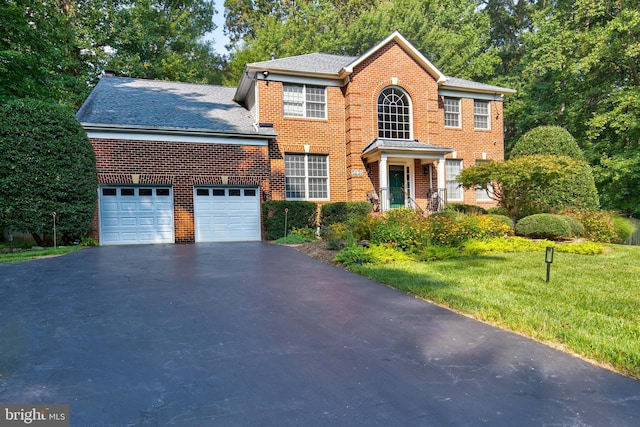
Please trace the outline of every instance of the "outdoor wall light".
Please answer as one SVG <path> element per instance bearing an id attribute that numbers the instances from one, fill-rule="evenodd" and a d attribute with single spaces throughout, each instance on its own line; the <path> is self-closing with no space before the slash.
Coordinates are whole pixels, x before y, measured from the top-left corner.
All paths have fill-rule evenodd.
<path id="1" fill-rule="evenodd" d="M 550 279 L 550 269 L 551 265 L 553 262 L 554 252 L 554 248 L 549 246 L 546 247 L 545 257 L 546 267 L 547 265 L 546 274 L 546 282 L 548 283 Z"/>

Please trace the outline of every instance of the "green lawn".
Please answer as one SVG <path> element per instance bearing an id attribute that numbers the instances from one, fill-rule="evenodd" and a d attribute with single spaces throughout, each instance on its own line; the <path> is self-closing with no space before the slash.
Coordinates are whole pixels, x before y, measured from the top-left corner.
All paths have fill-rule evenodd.
<path id="1" fill-rule="evenodd" d="M 351 270 L 398 289 L 444 305 L 482 320 L 560 347 L 612 367 L 620 372 L 640 379 L 640 247 L 612 245 L 610 251 L 602 255 L 579 255 L 556 252 L 552 266 L 550 283 L 545 282 L 546 270 L 543 253 L 519 253 L 497 254 L 420 263 L 372 264 L 354 265 Z"/>
<path id="2" fill-rule="evenodd" d="M 23 250 L 10 253 L 4 253 L 0 254 L 0 263 L 21 262 L 44 257 L 62 255 L 80 249 L 82 246 L 77 246 L 60 247 L 55 249 L 53 248 L 47 248 L 40 250 Z"/>

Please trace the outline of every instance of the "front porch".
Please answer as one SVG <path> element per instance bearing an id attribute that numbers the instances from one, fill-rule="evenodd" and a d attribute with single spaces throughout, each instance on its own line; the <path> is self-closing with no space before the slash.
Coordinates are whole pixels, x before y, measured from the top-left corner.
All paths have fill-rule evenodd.
<path id="1" fill-rule="evenodd" d="M 363 150 L 362 157 L 375 190 L 369 195 L 370 201 L 377 204 L 380 211 L 387 211 L 394 208 L 406 207 L 427 213 L 438 212 L 443 208 L 446 201 L 445 155 L 454 151 L 453 149 L 422 143 L 416 140 L 388 140 L 376 139 L 367 147 Z"/>

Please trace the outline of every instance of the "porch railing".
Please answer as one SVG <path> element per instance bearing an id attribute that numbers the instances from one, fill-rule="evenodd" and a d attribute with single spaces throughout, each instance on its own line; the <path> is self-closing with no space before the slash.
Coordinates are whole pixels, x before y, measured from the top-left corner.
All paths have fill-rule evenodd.
<path id="1" fill-rule="evenodd" d="M 424 208 L 417 203 L 417 201 L 407 194 L 403 189 L 402 191 L 404 198 L 402 205 L 418 211 L 425 214 L 429 214 L 441 211 L 443 209 L 446 202 L 446 189 L 441 189 L 429 190 L 426 195 L 427 202 Z M 383 186 L 378 193 L 370 193 L 368 196 L 369 201 L 373 204 L 373 210 L 385 212 L 392 208 L 396 201 L 392 199 L 393 197 L 389 188 Z"/>

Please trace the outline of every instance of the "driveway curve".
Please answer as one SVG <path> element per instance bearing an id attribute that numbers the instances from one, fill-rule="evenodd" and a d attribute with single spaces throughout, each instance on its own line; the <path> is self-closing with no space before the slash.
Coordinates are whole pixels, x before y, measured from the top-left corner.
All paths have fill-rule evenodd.
<path id="1" fill-rule="evenodd" d="M 640 382 L 611 372 L 512 333 L 502 331 L 312 259 L 290 248 L 262 243 L 101 247 L 85 249 L 65 256 L 0 266 L 0 403 L 44 404 L 69 404 L 71 426 L 464 426 L 640 426 Z"/>

